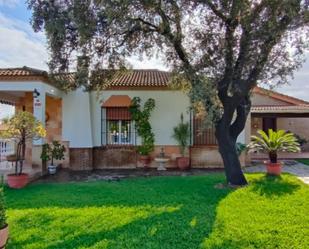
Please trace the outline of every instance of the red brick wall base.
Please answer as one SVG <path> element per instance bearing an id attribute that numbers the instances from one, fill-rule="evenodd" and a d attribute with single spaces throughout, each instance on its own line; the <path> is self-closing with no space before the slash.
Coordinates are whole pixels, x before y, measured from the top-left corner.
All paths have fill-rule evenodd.
<path id="1" fill-rule="evenodd" d="M 70 166 L 69 168 L 73 170 L 92 170 L 93 168 L 93 149 L 91 148 L 70 148 Z"/>
<path id="2" fill-rule="evenodd" d="M 98 169 L 119 168 L 136 168 L 137 162 L 137 154 L 134 148 L 135 147 L 96 147 L 94 148 L 93 149 L 93 163 L 94 169 Z"/>
<path id="3" fill-rule="evenodd" d="M 139 168 L 144 166 L 139 162 L 137 154 L 134 147 L 95 147 L 93 148 L 70 148 L 70 169 L 75 170 L 109 169 L 116 168 Z M 193 147 L 190 149 L 191 161 L 191 168 L 223 168 L 223 163 L 217 147 L 201 146 L 203 147 Z M 158 163 L 154 161 L 154 158 L 159 155 L 161 147 L 164 147 L 165 155 L 171 158 L 165 167 L 169 168 L 177 168 L 175 161 L 176 157 L 180 156 L 178 146 L 156 146 L 154 151 L 151 155 L 152 161 L 149 167 L 158 168 Z M 243 155 L 240 160 L 243 162 L 245 158 Z"/>

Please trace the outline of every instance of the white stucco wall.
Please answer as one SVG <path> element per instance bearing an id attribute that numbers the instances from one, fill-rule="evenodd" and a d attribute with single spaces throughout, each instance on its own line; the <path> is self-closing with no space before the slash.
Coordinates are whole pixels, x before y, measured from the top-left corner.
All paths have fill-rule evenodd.
<path id="1" fill-rule="evenodd" d="M 172 137 L 173 128 L 179 123 L 181 113 L 183 113 L 185 121 L 189 121 L 190 117 L 188 109 L 189 105 L 189 99 L 185 94 L 180 91 L 164 90 L 110 90 L 104 91 L 98 95 L 97 92 L 86 93 L 81 90 L 77 90 L 63 95 L 63 132 L 62 136 L 64 141 L 70 141 L 70 148 L 81 148 L 97 146 L 101 146 L 101 104 L 113 95 L 127 95 L 132 98 L 137 96 L 141 98 L 143 104 L 147 99 L 151 98 L 155 99 L 156 106 L 151 116 L 151 122 L 153 130 L 155 134 L 155 144 L 159 146 L 162 145 L 177 145 L 175 140 Z M 240 142 L 245 143 L 246 139 L 245 130 L 240 135 L 237 141 Z M 140 140 L 137 138 L 137 144 L 140 144 Z M 251 124 L 249 119 L 247 126 Z"/>
<path id="2" fill-rule="evenodd" d="M 61 97 L 63 93 L 59 89 L 44 82 L 39 80 L 26 80 L 23 81 L 0 81 L 0 91 L 4 91 L 11 92 L 9 91 L 16 92 L 33 92 L 35 88 L 36 89 L 41 93 L 56 97 Z"/>
<path id="3" fill-rule="evenodd" d="M 84 148 L 93 147 L 92 134 L 91 117 L 90 94 L 79 89 L 77 90 L 63 95 L 62 108 L 62 119 L 63 123 L 62 132 L 62 137 L 64 141 L 69 141 L 70 148 Z"/>
<path id="4" fill-rule="evenodd" d="M 172 137 L 173 128 L 179 123 L 181 112 L 184 116 L 184 120 L 189 122 L 190 116 L 188 109 L 189 105 L 189 99 L 185 94 L 180 91 L 164 90 L 108 90 L 103 92 L 98 95 L 97 92 L 86 93 L 80 90 L 69 93 L 63 96 L 63 141 L 70 141 L 70 148 L 80 148 L 97 146 L 101 146 L 101 104 L 113 95 L 127 95 L 132 98 L 137 96 L 141 98 L 143 104 L 147 99 L 151 98 L 155 99 L 156 106 L 151 116 L 151 122 L 153 130 L 155 134 L 155 144 L 159 146 L 162 145 L 178 145 Z M 238 142 L 246 143 L 245 131 L 243 131 L 238 138 Z M 140 144 L 140 139 L 137 139 L 137 144 Z"/>
<path id="5" fill-rule="evenodd" d="M 253 95 L 251 99 L 252 105 L 252 106 L 259 105 L 289 105 L 289 103 L 273 98 L 270 94 L 269 96 L 256 93 L 254 94 Z"/>
<path id="6" fill-rule="evenodd" d="M 122 90 L 109 90 L 103 92 L 98 97 L 96 92 L 91 92 L 91 108 L 92 112 L 91 115 L 92 119 L 93 143 L 94 146 L 101 146 L 101 103 L 107 100 L 112 95 L 127 95 L 132 98 L 137 96 L 141 98 L 143 104 L 147 99 L 152 98 L 155 100 L 156 106 L 152 113 L 150 122 L 151 122 L 153 130 L 155 134 L 155 145 L 176 145 L 176 143 L 172 136 L 173 127 L 177 125 L 180 121 L 180 116 L 183 112 L 185 122 L 190 120 L 188 109 L 189 105 L 189 98 L 185 94 L 180 91 L 164 90 Z"/>

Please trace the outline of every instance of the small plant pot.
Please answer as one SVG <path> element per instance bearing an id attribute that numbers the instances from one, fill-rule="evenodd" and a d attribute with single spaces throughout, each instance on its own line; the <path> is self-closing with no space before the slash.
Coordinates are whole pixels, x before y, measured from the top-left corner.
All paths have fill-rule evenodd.
<path id="1" fill-rule="evenodd" d="M 278 176 L 281 174 L 281 163 L 274 163 L 268 162 L 266 165 L 267 170 L 267 174 L 269 175 L 273 175 Z"/>
<path id="2" fill-rule="evenodd" d="M 186 170 L 190 168 L 190 158 L 188 157 L 177 157 L 176 160 L 177 165 L 179 169 L 184 170 Z"/>
<path id="3" fill-rule="evenodd" d="M 29 175 L 24 173 L 19 175 L 12 174 L 8 174 L 7 177 L 7 182 L 9 187 L 12 188 L 16 189 L 20 189 L 24 187 L 28 184 L 29 180 Z"/>
<path id="4" fill-rule="evenodd" d="M 56 174 L 57 170 L 57 166 L 53 165 L 48 165 L 48 172 L 51 176 L 52 175 Z"/>
<path id="5" fill-rule="evenodd" d="M 0 229 L 0 248 L 5 248 L 8 238 L 9 232 L 9 227 L 7 223 L 5 226 Z"/>
<path id="6" fill-rule="evenodd" d="M 140 155 L 139 157 L 139 161 L 142 163 L 143 167 L 147 168 L 151 167 L 150 166 L 151 159 L 149 155 Z"/>

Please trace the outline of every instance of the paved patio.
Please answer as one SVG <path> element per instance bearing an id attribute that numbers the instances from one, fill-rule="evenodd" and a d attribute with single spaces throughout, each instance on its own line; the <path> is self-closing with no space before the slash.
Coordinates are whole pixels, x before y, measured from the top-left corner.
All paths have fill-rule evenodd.
<path id="1" fill-rule="evenodd" d="M 303 151 L 299 153 L 294 153 L 282 152 L 278 153 L 278 159 L 287 160 L 301 159 L 305 159 L 309 158 L 309 152 L 307 151 Z M 250 156 L 252 160 L 258 160 L 267 159 L 269 158 L 268 154 L 262 153 L 250 153 Z"/>
<path id="2" fill-rule="evenodd" d="M 66 182 L 89 181 L 101 180 L 114 181 L 118 181 L 125 178 L 145 177 L 162 176 L 180 176 L 201 175 L 205 175 L 210 174 L 216 172 L 223 172 L 223 169 L 191 169 L 187 171 L 183 171 L 176 169 L 170 169 L 166 171 L 159 171 L 156 169 L 147 169 L 140 168 L 136 169 L 108 169 L 104 170 L 82 171 L 73 171 L 66 169 L 62 169 L 58 171 L 56 175 L 46 175 L 37 180 L 36 182 Z"/>
<path id="3" fill-rule="evenodd" d="M 283 166 L 282 171 L 285 172 L 292 174 L 296 176 L 305 183 L 308 184 L 309 184 L 309 166 L 298 162 L 293 160 L 286 160 L 284 161 L 283 162 Z M 266 172 L 266 169 L 264 164 L 260 161 L 256 161 L 253 166 L 246 167 L 244 170 L 244 172 Z"/>
<path id="4" fill-rule="evenodd" d="M 29 165 L 24 165 L 23 169 L 23 173 L 27 173 L 29 176 L 29 180 L 32 181 L 33 181 L 41 177 L 41 168 L 39 167 L 33 167 Z M 13 166 L 11 162 L 4 161 L 1 161 L 0 164 L 0 176 L 3 176 L 3 180 L 6 181 L 7 175 L 15 172 L 15 169 L 14 164 Z"/>
<path id="5" fill-rule="evenodd" d="M 129 178 L 142 177 L 165 176 L 179 176 L 202 175 L 206 175 L 218 172 L 223 172 L 223 169 L 191 169 L 187 171 L 183 171 L 175 169 L 171 169 L 166 171 L 158 171 L 155 169 L 144 169 L 141 168 L 137 169 L 112 169 L 104 170 L 82 171 L 73 171 L 66 169 L 62 169 L 58 171 L 56 175 L 46 175 L 36 180 L 36 182 L 44 183 L 45 182 L 67 182 L 90 181 L 100 180 L 113 181 L 118 181 L 122 179 Z M 303 164 L 293 160 L 285 160 L 284 162 L 283 171 L 297 176 L 301 180 L 307 184 L 309 184 L 309 167 Z M 244 172 L 266 172 L 266 168 L 262 161 L 254 161 L 253 166 L 249 166 L 244 168 Z"/>

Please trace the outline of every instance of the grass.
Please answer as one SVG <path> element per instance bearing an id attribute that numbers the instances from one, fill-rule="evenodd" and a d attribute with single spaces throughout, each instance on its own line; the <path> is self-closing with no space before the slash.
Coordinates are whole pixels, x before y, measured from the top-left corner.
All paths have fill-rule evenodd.
<path id="1" fill-rule="evenodd" d="M 224 181 L 224 177 L 221 173 L 207 176 L 173 177 L 163 177 L 130 179 L 117 182 L 105 182 L 101 181 L 84 183 L 54 184 L 33 184 L 22 190 L 16 190 L 6 189 L 8 212 L 8 221 L 10 225 L 10 239 L 8 249 L 15 248 L 32 249 L 36 248 L 59 249 L 112 248 L 171 249 L 220 248 L 224 249 L 235 248 L 298 248 L 309 248 L 309 215 L 308 211 L 309 203 L 309 187 L 290 175 L 284 175 L 280 178 L 266 177 L 262 174 L 251 174 L 246 176 L 250 182 L 249 186 L 235 190 L 224 188 L 216 188 L 215 185 Z"/>
<path id="2" fill-rule="evenodd" d="M 297 159 L 297 161 L 304 164 L 309 166 L 309 159 Z"/>

